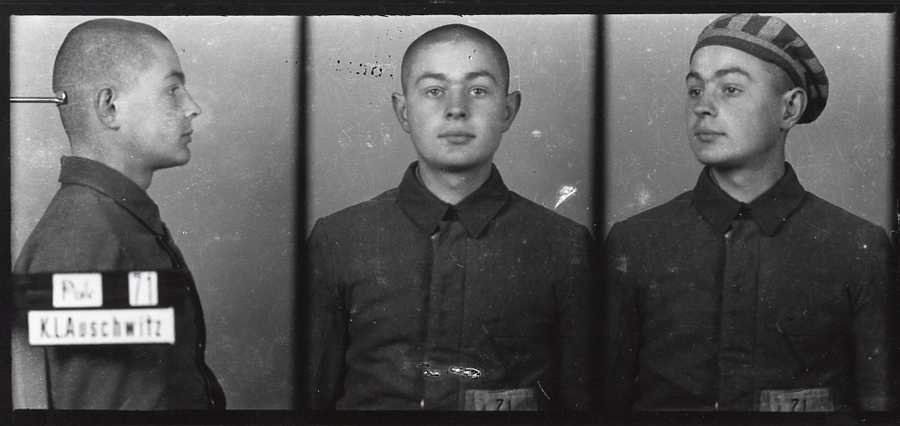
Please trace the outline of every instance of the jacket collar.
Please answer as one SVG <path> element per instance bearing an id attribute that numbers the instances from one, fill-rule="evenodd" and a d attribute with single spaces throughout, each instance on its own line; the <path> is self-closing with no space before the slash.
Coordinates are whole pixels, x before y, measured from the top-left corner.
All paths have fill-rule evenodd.
<path id="1" fill-rule="evenodd" d="M 80 185 L 89 187 L 112 199 L 134 216 L 148 228 L 158 235 L 165 234 L 158 207 L 155 203 L 143 189 L 125 175 L 99 162 L 82 157 L 72 156 L 63 156 L 61 160 L 61 169 L 59 183 Z"/>
<path id="2" fill-rule="evenodd" d="M 491 174 L 485 183 L 455 206 L 445 203 L 432 194 L 420 181 L 416 175 L 416 168 L 419 162 L 413 162 L 406 171 L 398 188 L 398 202 L 401 208 L 412 221 L 424 232 L 431 236 L 438 228 L 439 222 L 453 209 L 469 235 L 476 238 L 482 234 L 488 225 L 498 214 L 511 198 L 511 192 L 504 184 L 497 168 L 492 165 Z"/>
<path id="3" fill-rule="evenodd" d="M 805 198 L 806 193 L 790 164 L 785 163 L 785 173 L 771 188 L 749 203 L 745 204 L 734 199 L 722 190 L 711 178 L 709 165 L 704 168 L 694 189 L 694 205 L 701 215 L 718 231 L 724 234 L 728 230 L 731 223 L 739 214 L 749 211 L 751 218 L 760 228 L 764 235 L 771 236 L 775 234 L 780 226 L 801 204 Z"/>

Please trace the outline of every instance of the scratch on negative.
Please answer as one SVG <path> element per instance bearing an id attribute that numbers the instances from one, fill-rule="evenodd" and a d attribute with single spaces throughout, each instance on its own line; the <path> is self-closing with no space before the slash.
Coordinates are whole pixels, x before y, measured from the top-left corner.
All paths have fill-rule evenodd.
<path id="1" fill-rule="evenodd" d="M 628 261 L 627 256 L 623 255 L 616 259 L 616 267 L 615 265 L 616 270 L 622 273 L 627 273 L 627 265 Z"/>
<path id="2" fill-rule="evenodd" d="M 578 189 L 574 186 L 568 185 L 563 185 L 558 188 L 557 194 L 557 200 L 555 204 L 554 209 L 558 207 L 573 196 L 574 196 Z"/>

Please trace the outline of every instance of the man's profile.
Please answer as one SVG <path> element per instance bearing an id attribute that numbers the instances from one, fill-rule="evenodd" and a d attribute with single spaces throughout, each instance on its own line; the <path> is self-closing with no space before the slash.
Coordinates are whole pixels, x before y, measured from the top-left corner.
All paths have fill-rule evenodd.
<path id="1" fill-rule="evenodd" d="M 408 167 L 398 186 L 370 200 L 317 220 L 309 239 L 311 278 L 309 377 L 307 398 L 313 409 L 400 410 L 516 410 L 592 408 L 592 368 L 589 351 L 591 331 L 588 268 L 589 231 L 506 188 L 492 160 L 504 133 L 510 128 L 520 108 L 521 93 L 509 91 L 509 62 L 501 44 L 485 33 L 469 26 L 454 24 L 435 28 L 416 39 L 407 49 L 401 62 L 401 93 L 392 94 L 393 107 L 402 129 L 409 134 L 418 159 Z"/>
<path id="2" fill-rule="evenodd" d="M 896 267 L 890 263 L 893 250 L 884 230 L 833 205 L 805 190 L 785 157 L 785 139 L 795 125 L 815 121 L 824 110 L 830 89 L 824 67 L 804 39 L 780 18 L 750 14 L 732 14 L 718 18 L 701 32 L 691 56 L 686 80 L 686 130 L 695 159 L 705 166 L 693 189 L 667 203 L 614 225 L 604 245 L 606 266 L 603 399 L 609 409 L 661 410 L 810 411 L 887 410 L 896 402 L 892 381 L 895 344 L 890 318 L 896 298 Z"/>
<path id="3" fill-rule="evenodd" d="M 95 19 L 72 28 L 58 51 L 53 71 L 53 90 L 66 94 L 66 102 L 58 108 L 73 154 L 63 158 L 59 180 L 62 185 L 25 244 L 14 266 L 14 274 L 36 274 L 65 272 L 178 271 L 188 275 L 177 312 L 175 344 L 59 346 L 31 347 L 18 329 L 13 336 L 13 390 L 15 408 L 114 409 L 155 409 L 224 408 L 224 395 L 214 374 L 204 362 L 205 328 L 199 297 L 185 261 L 160 216 L 158 208 L 146 192 L 156 170 L 187 164 L 190 159 L 191 123 L 202 111 L 185 89 L 185 77 L 176 51 L 166 36 L 150 25 L 118 19 Z"/>

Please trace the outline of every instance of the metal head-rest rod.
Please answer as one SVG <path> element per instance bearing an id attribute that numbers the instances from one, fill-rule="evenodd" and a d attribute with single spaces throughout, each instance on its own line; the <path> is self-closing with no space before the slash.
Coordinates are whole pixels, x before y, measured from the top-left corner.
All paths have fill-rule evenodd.
<path id="1" fill-rule="evenodd" d="M 66 93 L 62 91 L 56 92 L 56 97 L 10 97 L 10 102 L 17 103 L 54 103 L 58 106 L 66 103 Z"/>

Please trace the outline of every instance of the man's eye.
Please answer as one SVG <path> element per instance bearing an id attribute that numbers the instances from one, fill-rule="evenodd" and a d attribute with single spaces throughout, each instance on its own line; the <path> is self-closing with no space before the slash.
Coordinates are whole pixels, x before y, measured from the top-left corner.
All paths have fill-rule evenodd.
<path id="1" fill-rule="evenodd" d="M 487 93 L 487 91 L 482 88 L 473 88 L 471 91 L 473 95 L 479 96 L 483 95 Z"/>
<path id="2" fill-rule="evenodd" d="M 439 88 L 430 88 L 432 89 L 427 89 L 425 93 L 430 96 L 439 96 L 442 92 L 443 91 Z"/>
<path id="3" fill-rule="evenodd" d="M 723 92 L 728 95 L 734 95 L 738 94 L 742 91 L 741 90 L 735 87 L 731 86 L 725 86 L 727 87 L 723 88 Z"/>
<path id="4" fill-rule="evenodd" d="M 698 97 L 701 93 L 701 90 L 697 88 L 689 88 L 687 92 L 689 97 L 694 98 Z"/>

